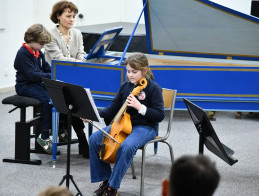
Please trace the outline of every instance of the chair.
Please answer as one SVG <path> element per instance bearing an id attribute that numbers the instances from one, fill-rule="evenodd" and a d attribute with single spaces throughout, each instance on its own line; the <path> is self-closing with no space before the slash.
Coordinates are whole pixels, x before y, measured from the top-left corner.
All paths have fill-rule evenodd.
<path id="1" fill-rule="evenodd" d="M 154 139 L 150 141 L 142 147 L 140 148 L 138 148 L 142 150 L 142 155 L 141 174 L 140 194 L 140 196 L 143 196 L 144 194 L 144 179 L 145 165 L 145 161 L 146 149 L 147 145 L 153 143 L 158 142 L 162 142 L 168 145 L 170 153 L 170 155 L 172 163 L 173 163 L 174 158 L 173 154 L 173 150 L 171 145 L 167 140 L 167 139 L 169 136 L 171 131 L 171 127 L 173 116 L 175 103 L 177 90 L 165 89 L 163 87 L 163 92 L 162 90 L 164 103 L 165 110 L 169 110 L 170 112 L 168 123 L 167 131 L 165 135 L 166 136 L 160 137 L 162 136 L 158 136 Z M 132 162 L 131 166 L 133 179 L 136 179 L 136 176 L 134 167 L 134 163 Z"/>
<path id="2" fill-rule="evenodd" d="M 8 112 L 10 113 L 19 108 L 20 110 L 20 121 L 15 122 L 15 154 L 14 158 L 7 158 L 3 159 L 3 162 L 19 163 L 26 164 L 39 165 L 41 164 L 41 160 L 30 159 L 30 154 L 33 153 L 42 153 L 44 152 L 37 142 L 36 141 L 37 138 L 40 133 L 40 128 L 41 116 L 39 111 L 40 109 L 41 104 L 38 100 L 28 97 L 21 96 L 17 95 L 13 95 L 5 98 L 2 101 L 3 104 L 9 104 L 15 106 L 15 108 Z M 26 117 L 26 111 L 27 107 L 31 107 L 29 106 L 33 107 L 33 118 L 29 120 Z M 31 149 L 30 139 L 32 138 L 36 139 L 35 140 L 35 149 Z M 31 135 L 31 128 L 33 128 L 33 135 Z"/>

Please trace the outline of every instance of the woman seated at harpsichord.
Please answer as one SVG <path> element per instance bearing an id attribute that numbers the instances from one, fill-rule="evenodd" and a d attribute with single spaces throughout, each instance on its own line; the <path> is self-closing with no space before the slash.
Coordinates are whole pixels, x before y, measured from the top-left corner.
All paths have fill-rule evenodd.
<path id="1" fill-rule="evenodd" d="M 61 0 L 54 4 L 50 18 L 57 26 L 50 30 L 51 38 L 51 42 L 45 45 L 45 54 L 46 62 L 47 60 L 51 66 L 51 60 L 76 61 L 83 61 L 85 53 L 84 51 L 82 34 L 79 30 L 72 28 L 74 23 L 75 17 L 78 12 L 78 8 L 71 1 L 65 1 Z M 89 148 L 87 140 L 84 131 L 84 124 L 81 119 L 72 116 L 72 125 L 78 137 L 79 143 L 79 154 L 86 158 L 89 158 Z M 59 131 L 59 140 L 66 141 L 67 137 L 66 131 L 62 132 Z M 61 114 L 60 119 L 65 118 Z M 64 125 L 63 130 L 68 126 Z"/>
<path id="2" fill-rule="evenodd" d="M 48 62 L 51 66 L 51 60 L 78 61 L 83 61 L 85 53 L 83 43 L 83 38 L 81 33 L 78 29 L 72 28 L 74 23 L 76 14 L 78 13 L 78 9 L 75 4 L 69 1 L 59 1 L 53 6 L 52 11 L 50 18 L 52 22 L 56 24 L 56 27 L 50 29 L 50 34 L 51 32 L 52 39 L 50 43 L 45 45 L 45 57 Z"/>

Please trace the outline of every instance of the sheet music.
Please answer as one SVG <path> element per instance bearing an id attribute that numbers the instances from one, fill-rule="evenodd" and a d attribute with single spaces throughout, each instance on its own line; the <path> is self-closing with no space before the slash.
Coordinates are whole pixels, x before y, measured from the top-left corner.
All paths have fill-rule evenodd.
<path id="1" fill-rule="evenodd" d="M 101 120 L 101 118 L 98 111 L 93 98 L 91 92 L 89 88 L 84 88 L 86 92 L 90 102 L 91 102 L 91 104 L 93 107 L 95 113 L 98 119 L 98 122 L 102 121 Z"/>

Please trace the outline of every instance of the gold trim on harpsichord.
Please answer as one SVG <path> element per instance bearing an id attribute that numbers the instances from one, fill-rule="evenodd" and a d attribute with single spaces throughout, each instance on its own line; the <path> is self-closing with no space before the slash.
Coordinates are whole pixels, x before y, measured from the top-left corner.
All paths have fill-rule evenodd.
<path id="1" fill-rule="evenodd" d="M 66 63 L 54 62 L 53 65 L 53 78 L 55 81 L 56 77 L 56 64 L 61 65 L 69 66 L 84 67 L 90 68 L 101 69 L 116 70 L 117 70 L 121 71 L 121 85 L 123 82 L 124 73 L 124 69 L 123 67 L 119 67 L 119 66 L 115 68 L 116 67 L 111 67 L 91 65 L 78 63 L 70 63 L 72 62 Z"/>
<path id="2" fill-rule="evenodd" d="M 153 70 L 180 70 L 185 71 L 183 70 L 199 71 L 241 71 L 245 72 L 243 71 L 252 72 L 259 72 L 259 69 L 236 69 L 220 68 L 181 68 L 183 67 L 179 68 L 163 67 L 154 67 L 150 66 L 150 69 Z"/>
<path id="3" fill-rule="evenodd" d="M 201 52 L 196 52 L 184 51 L 168 50 L 163 50 L 163 53 L 168 52 L 181 53 L 196 54 L 201 54 L 212 55 L 216 55 L 227 56 L 226 59 L 227 57 L 229 61 L 233 56 L 244 57 L 259 57 L 259 56 L 255 55 L 249 55 L 233 54 L 217 53 Z M 151 44 L 152 50 L 153 51 L 155 51 L 159 53 L 161 52 L 161 50 L 155 49 L 153 48 L 153 44 Z M 152 36 L 151 38 L 151 43 L 153 43 Z"/>
<path id="4" fill-rule="evenodd" d="M 258 61 L 258 65 L 244 64 L 233 63 L 233 61 L 230 61 L 226 63 L 211 62 L 205 61 L 196 61 L 180 60 L 164 59 L 148 58 L 149 64 L 149 65 L 154 66 L 152 65 L 159 66 L 201 66 L 208 67 L 206 66 L 212 67 L 210 66 L 223 67 L 259 67 L 259 63 Z"/>
<path id="5" fill-rule="evenodd" d="M 116 95 L 117 93 L 106 92 L 100 91 L 93 91 L 91 90 L 90 89 L 91 93 L 97 94 L 108 95 Z M 103 97 L 102 99 L 104 99 Z"/>
<path id="6" fill-rule="evenodd" d="M 177 95 L 180 96 L 190 96 L 205 97 L 244 97 L 259 98 L 259 95 L 250 95 L 246 94 L 248 95 L 240 94 L 206 94 L 190 93 L 178 93 L 177 91 Z M 225 99 L 224 102 L 226 101 Z"/>
<path id="7" fill-rule="evenodd" d="M 164 55 L 164 52 L 159 52 L 158 55 Z"/>
<path id="8" fill-rule="evenodd" d="M 149 5 L 149 1 L 147 0 L 147 4 L 148 16 L 148 21 L 150 32 L 149 30 L 151 42 L 150 44 L 151 44 L 152 51 L 153 49 L 153 43 L 152 36 L 153 38 L 152 34 L 152 32 L 151 28 L 152 30 L 151 26 L 151 22 L 149 21 L 151 21 L 150 17 L 150 13 L 149 9 L 150 11 Z"/>

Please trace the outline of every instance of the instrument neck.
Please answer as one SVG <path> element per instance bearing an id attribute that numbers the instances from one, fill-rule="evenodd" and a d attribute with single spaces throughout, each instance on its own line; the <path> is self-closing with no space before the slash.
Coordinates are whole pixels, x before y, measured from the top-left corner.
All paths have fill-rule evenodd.
<path id="1" fill-rule="evenodd" d="M 134 94 L 132 95 L 137 96 L 139 92 L 143 90 L 147 85 L 147 82 L 146 78 L 142 78 L 139 82 L 140 86 L 137 85 L 132 91 L 131 94 Z M 113 120 L 112 123 L 115 122 L 119 123 L 119 121 L 120 121 L 122 117 L 125 113 L 127 109 L 127 101 L 124 102 L 124 103 L 117 114 L 116 115 Z"/>
<path id="2" fill-rule="evenodd" d="M 119 122 L 122 117 L 126 111 L 127 107 L 127 103 L 126 100 L 122 106 L 119 111 L 114 118 L 112 122 Z"/>

